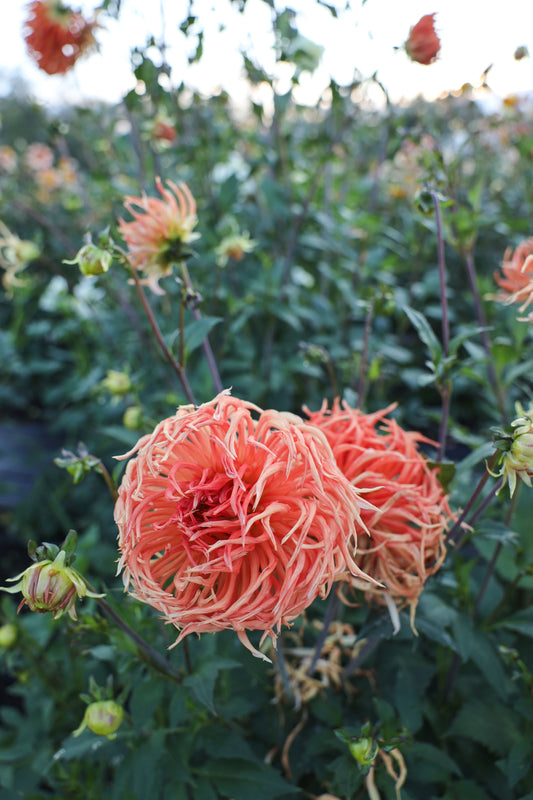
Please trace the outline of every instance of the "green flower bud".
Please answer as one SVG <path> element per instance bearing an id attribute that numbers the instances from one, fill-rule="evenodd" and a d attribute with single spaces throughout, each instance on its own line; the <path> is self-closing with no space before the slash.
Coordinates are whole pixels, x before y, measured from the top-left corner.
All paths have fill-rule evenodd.
<path id="1" fill-rule="evenodd" d="M 15 625 L 11 624 L 5 624 L 0 627 L 0 648 L 8 649 L 12 647 L 15 642 L 17 638 L 17 629 Z"/>
<path id="2" fill-rule="evenodd" d="M 66 611 L 72 619 L 76 619 L 75 602 L 77 597 L 103 597 L 88 590 L 85 580 L 77 570 L 65 564 L 67 553 L 61 549 L 54 560 L 46 559 L 39 561 L 14 578 L 7 580 L 19 582 L 11 587 L 0 587 L 0 590 L 10 593 L 21 592 L 24 598 L 19 606 L 19 610 L 25 603 L 32 610 L 40 613 L 53 612 L 54 619 L 61 617 Z"/>
<path id="3" fill-rule="evenodd" d="M 101 383 L 102 387 L 108 390 L 112 395 L 120 396 L 124 395 L 131 391 L 132 387 L 131 379 L 127 373 L 113 370 L 109 370 L 105 379 Z"/>
<path id="4" fill-rule="evenodd" d="M 143 414 L 141 406 L 129 406 L 126 410 L 123 416 L 123 423 L 126 428 L 130 430 L 138 430 L 142 422 Z"/>
<path id="5" fill-rule="evenodd" d="M 357 739 L 349 742 L 349 750 L 354 759 L 362 766 L 367 766 L 373 762 L 377 753 L 377 746 L 372 738 L 366 737 L 361 737 Z"/>
<path id="6" fill-rule="evenodd" d="M 122 723 L 124 716 L 124 710 L 117 702 L 110 700 L 93 702 L 87 706 L 84 717 L 81 724 L 77 730 L 73 732 L 73 736 L 78 736 L 86 727 L 98 736 L 105 736 L 110 739 L 115 738 L 115 733 Z"/>
<path id="7" fill-rule="evenodd" d="M 64 263 L 71 264 L 77 264 L 83 275 L 99 275 L 108 271 L 112 262 L 112 256 L 110 252 L 98 247 L 92 243 L 88 243 L 81 248 L 74 259 L 70 261 L 65 260 Z"/>

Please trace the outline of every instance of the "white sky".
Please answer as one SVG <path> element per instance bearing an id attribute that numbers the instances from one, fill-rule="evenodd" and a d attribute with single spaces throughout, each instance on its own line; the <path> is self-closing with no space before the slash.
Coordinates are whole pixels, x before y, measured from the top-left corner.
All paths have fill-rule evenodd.
<path id="1" fill-rule="evenodd" d="M 290 5 L 297 13 L 300 33 L 325 48 L 320 69 L 306 82 L 304 98 L 313 103 L 331 76 L 339 83 L 349 83 L 356 68 L 366 77 L 376 72 L 394 101 L 423 93 L 430 99 L 469 82 L 475 86 L 490 63 L 489 85 L 498 96 L 533 92 L 533 0 L 509 0 L 504 4 L 481 0 L 380 0 L 352 0 L 352 9 L 336 20 L 313 0 L 279 0 L 278 5 Z M 196 5 L 205 30 L 204 57 L 200 65 L 188 66 L 186 56 L 192 47 L 177 29 L 187 11 L 187 0 L 123 0 L 123 8 L 119 22 L 103 17 L 107 29 L 96 33 L 102 49 L 81 62 L 66 76 L 48 76 L 37 68 L 26 54 L 22 31 L 26 0 L 0 0 L 2 11 L 0 29 L 0 93 L 5 93 L 11 75 L 18 73 L 26 78 L 35 97 L 42 102 L 64 99 L 78 102 L 95 97 L 117 102 L 134 84 L 129 57 L 132 47 L 144 44 L 149 35 L 159 38 L 162 32 L 161 5 L 164 9 L 166 41 L 175 84 L 182 80 L 208 94 L 219 85 L 238 99 L 243 94 L 243 86 L 239 79 L 241 63 L 236 44 L 245 47 L 269 72 L 272 67 L 269 8 L 260 0 L 249 0 L 243 16 L 226 0 L 197 0 Z M 393 50 L 405 41 L 410 27 L 424 14 L 435 12 L 442 43 L 441 58 L 434 64 L 425 66 L 412 63 L 403 52 Z M 519 44 L 527 46 L 532 57 L 516 63 L 512 55 Z M 78 0 L 77 6 L 90 13 L 98 1 Z M 226 31 L 218 30 L 222 22 Z"/>

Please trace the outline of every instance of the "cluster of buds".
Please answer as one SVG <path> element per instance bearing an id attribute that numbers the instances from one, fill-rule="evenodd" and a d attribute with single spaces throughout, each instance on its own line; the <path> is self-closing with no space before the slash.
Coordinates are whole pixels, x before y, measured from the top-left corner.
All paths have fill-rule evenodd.
<path id="1" fill-rule="evenodd" d="M 500 467 L 499 471 L 491 474 L 495 477 L 503 478 L 503 482 L 498 492 L 508 483 L 510 493 L 513 497 L 519 477 L 527 486 L 532 487 L 533 469 L 533 403 L 526 412 L 520 403 L 516 403 L 517 418 L 504 428 L 493 428 L 495 448 L 502 453 L 498 462 Z"/>
<path id="2" fill-rule="evenodd" d="M 66 612 L 72 619 L 76 619 L 75 600 L 86 596 L 96 598 L 104 597 L 91 591 L 82 575 L 70 565 L 74 561 L 77 538 L 77 533 L 71 529 L 60 549 L 57 545 L 46 543 L 38 547 L 35 542 L 30 542 L 28 546 L 29 555 L 35 563 L 15 577 L 7 580 L 17 583 L 10 587 L 0 587 L 0 590 L 10 593 L 21 592 L 23 596 L 18 611 L 26 604 L 31 611 L 42 613 L 52 612 L 54 619 L 59 618 Z"/>

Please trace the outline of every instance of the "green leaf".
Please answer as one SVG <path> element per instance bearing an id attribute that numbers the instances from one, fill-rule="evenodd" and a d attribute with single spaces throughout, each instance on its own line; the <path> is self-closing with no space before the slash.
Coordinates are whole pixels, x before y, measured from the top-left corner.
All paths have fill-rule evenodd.
<path id="1" fill-rule="evenodd" d="M 133 691 L 130 702 L 130 711 L 134 724 L 137 729 L 143 728 L 149 721 L 155 719 L 156 712 L 162 700 L 165 689 L 164 683 L 158 678 L 150 678 L 138 684 Z"/>
<path id="2" fill-rule="evenodd" d="M 427 319 L 422 313 L 408 306 L 403 306 L 403 310 L 417 331 L 420 339 L 427 346 L 430 353 L 433 365 L 437 365 L 442 359 L 443 354 L 441 345 Z"/>
<path id="3" fill-rule="evenodd" d="M 418 779 L 421 779 L 420 771 L 427 765 L 430 765 L 428 771 L 432 780 L 439 780 L 439 775 L 435 773 L 435 768 L 442 771 L 442 780 L 447 779 L 450 774 L 461 776 L 461 770 L 457 763 L 442 749 L 426 742 L 416 742 L 411 744 L 405 752 L 405 756 L 408 767 L 408 773 L 411 769 Z"/>
<path id="4" fill-rule="evenodd" d="M 497 765 L 508 778 L 510 786 L 513 787 L 528 774 L 531 767 L 531 741 L 523 741 L 513 745 L 507 757 L 496 762 Z"/>
<path id="5" fill-rule="evenodd" d="M 294 794 L 296 787 L 288 782 L 272 767 L 261 762 L 255 763 L 240 759 L 215 759 L 207 762 L 201 773 L 209 777 L 218 790 L 224 797 L 236 800 L 266 800 L 281 799 L 287 794 Z"/>
<path id="6" fill-rule="evenodd" d="M 475 628 L 471 617 L 464 615 L 458 615 L 453 624 L 453 634 L 459 653 L 464 661 L 472 660 L 483 674 L 488 682 L 502 698 L 507 698 L 511 685 L 499 655 L 495 647 L 487 634 Z"/>
<path id="7" fill-rule="evenodd" d="M 184 335 L 185 351 L 187 355 L 191 354 L 197 347 L 199 347 L 215 325 L 223 320 L 219 317 L 203 317 L 193 321 L 186 325 L 184 331 Z"/>
<path id="8" fill-rule="evenodd" d="M 474 697 L 463 704 L 446 734 L 447 738 L 452 737 L 466 738 L 482 744 L 495 754 L 502 756 L 508 753 L 512 746 L 523 741 L 523 735 L 516 720 L 516 716 L 510 708 L 496 701 L 490 696 Z"/>
<path id="9" fill-rule="evenodd" d="M 211 713 L 216 714 L 214 702 L 214 690 L 215 684 L 219 671 L 223 669 L 228 669 L 241 666 L 241 663 L 232 659 L 215 657 L 211 660 L 207 661 L 202 664 L 190 675 L 185 678 L 183 684 L 191 689 L 192 692 L 198 701 L 209 709 Z"/>

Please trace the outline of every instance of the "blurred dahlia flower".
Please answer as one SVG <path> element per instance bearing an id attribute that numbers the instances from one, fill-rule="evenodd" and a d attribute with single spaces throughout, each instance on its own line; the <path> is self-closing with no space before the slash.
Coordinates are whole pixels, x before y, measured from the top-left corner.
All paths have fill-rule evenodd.
<path id="1" fill-rule="evenodd" d="M 419 443 L 435 444 L 420 433 L 404 431 L 394 420 L 386 416 L 395 405 L 367 415 L 337 400 L 329 410 L 325 400 L 320 411 L 312 412 L 305 409 L 311 423 L 319 427 L 328 440 L 339 468 L 352 484 L 373 507 L 361 507 L 361 518 L 371 536 L 363 534 L 359 537 L 356 561 L 361 570 L 387 588 L 367 583 L 362 585 L 356 578 L 345 575 L 347 581 L 364 592 L 365 600 L 390 605 L 390 598 L 399 605 L 410 604 L 412 626 L 418 599 L 427 578 L 438 570 L 445 557 L 444 535 L 451 515 L 447 497 L 438 479 L 436 469 L 431 469 L 418 448 Z"/>
<path id="2" fill-rule="evenodd" d="M 160 422 L 152 433 L 141 438 L 133 450 L 120 458 L 136 455 L 127 465 L 115 509 L 120 556 L 119 565 L 126 589 L 135 597 L 160 611 L 166 620 L 181 630 L 177 643 L 189 634 L 234 629 L 242 643 L 256 656 L 265 658 L 249 641 L 246 630 L 261 630 L 275 642 L 277 632 L 303 612 L 318 596 L 326 596 L 333 581 L 348 569 L 362 579 L 366 578 L 354 561 L 357 537 L 361 529 L 358 495 L 337 468 L 326 440 L 317 428 L 306 424 L 298 417 L 271 410 L 265 411 L 223 392 L 201 407 L 182 406 L 175 415 Z"/>
<path id="3" fill-rule="evenodd" d="M 65 73 L 73 66 L 79 57 L 96 45 L 93 33 L 96 23 L 85 20 L 81 13 L 74 11 L 60 0 L 34 0 L 27 5 L 28 16 L 25 22 L 25 40 L 30 55 L 41 69 L 50 75 Z"/>
<path id="4" fill-rule="evenodd" d="M 157 294 L 165 294 L 159 285 L 160 279 L 171 274 L 173 265 L 191 255 L 187 245 L 198 238 L 199 234 L 192 231 L 197 222 L 195 201 L 185 182 L 178 184 L 167 180 L 168 189 L 163 186 L 161 179 L 156 177 L 156 186 L 163 199 L 148 197 L 144 194 L 139 198 L 127 196 L 124 203 L 125 207 L 135 219 L 129 222 L 119 219 L 119 229 L 128 246 L 128 257 L 133 268 L 147 276 L 142 282 L 146 284 Z"/>
<path id="5" fill-rule="evenodd" d="M 512 248 L 507 248 L 504 254 L 502 265 L 503 276 L 496 272 L 494 274 L 494 279 L 502 291 L 491 298 L 506 304 L 520 303 L 520 312 L 524 312 L 527 307 L 533 302 L 533 236 L 522 241 L 513 252 Z"/>
<path id="6" fill-rule="evenodd" d="M 411 29 L 407 40 L 405 43 L 405 49 L 411 60 L 424 65 L 429 65 L 435 61 L 440 51 L 441 43 L 435 29 L 435 13 L 424 15 Z"/>
<path id="7" fill-rule="evenodd" d="M 533 403 L 526 411 L 520 403 L 515 403 L 517 417 L 506 429 L 493 428 L 496 435 L 495 442 L 501 453 L 499 460 L 500 470 L 495 473 L 491 472 L 492 476 L 503 478 L 502 484 L 498 490 L 497 494 L 508 484 L 511 498 L 514 494 L 517 486 L 517 479 L 521 479 L 528 487 L 532 487 L 533 469 Z"/>

